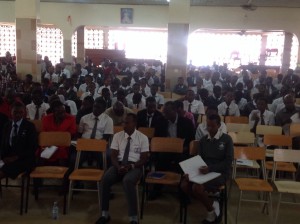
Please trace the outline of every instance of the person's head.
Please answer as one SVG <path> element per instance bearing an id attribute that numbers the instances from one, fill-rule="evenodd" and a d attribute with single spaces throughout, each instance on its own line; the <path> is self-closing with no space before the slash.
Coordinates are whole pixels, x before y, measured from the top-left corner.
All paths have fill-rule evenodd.
<path id="1" fill-rule="evenodd" d="M 73 79 L 71 78 L 67 78 L 64 82 L 64 86 L 66 89 L 67 90 L 73 87 L 74 86 Z"/>
<path id="2" fill-rule="evenodd" d="M 216 85 L 215 87 L 214 85 L 213 92 L 213 93 L 216 98 L 220 98 L 222 93 L 222 88 L 221 87 Z"/>
<path id="3" fill-rule="evenodd" d="M 178 83 L 179 85 L 183 85 L 184 83 L 184 78 L 182 77 L 178 77 Z"/>
<path id="4" fill-rule="evenodd" d="M 179 116 L 183 116 L 184 114 L 184 106 L 182 101 L 178 100 L 176 100 L 175 102 L 174 100 L 175 107 L 176 105 L 177 112 Z"/>
<path id="5" fill-rule="evenodd" d="M 86 96 L 83 100 L 81 105 L 81 109 L 84 110 L 88 110 L 92 108 L 93 108 L 94 102 L 94 98 L 91 96 Z"/>
<path id="6" fill-rule="evenodd" d="M 154 113 L 156 111 L 157 105 L 156 101 L 154 97 L 150 97 L 146 98 L 146 105 L 147 113 L 150 114 Z"/>
<path id="7" fill-rule="evenodd" d="M 163 114 L 167 120 L 171 120 L 169 121 L 174 122 L 176 119 L 177 113 L 177 109 L 175 103 L 171 101 L 167 101 L 169 102 L 166 102 L 163 108 Z"/>
<path id="8" fill-rule="evenodd" d="M 235 101 L 236 103 L 241 102 L 239 101 L 243 98 L 243 94 L 242 91 L 236 91 L 235 94 Z"/>
<path id="9" fill-rule="evenodd" d="M 153 96 L 157 94 L 156 93 L 158 92 L 158 86 L 156 84 L 152 84 L 150 89 L 151 93 Z"/>
<path id="10" fill-rule="evenodd" d="M 78 80 L 79 75 L 77 73 L 73 73 L 71 77 L 72 80 L 74 84 L 76 84 Z"/>
<path id="11" fill-rule="evenodd" d="M 110 89 L 112 93 L 116 93 L 114 92 L 118 91 L 119 87 L 119 83 L 115 82 L 112 82 L 110 85 Z"/>
<path id="12" fill-rule="evenodd" d="M 207 80 L 211 79 L 211 71 L 210 70 L 206 70 L 205 73 L 204 78 Z"/>
<path id="13" fill-rule="evenodd" d="M 27 74 L 25 77 L 25 83 L 32 83 L 33 77 L 31 74 Z"/>
<path id="14" fill-rule="evenodd" d="M 96 84 L 94 82 L 90 82 L 92 83 L 89 83 L 87 87 L 89 92 L 93 94 L 94 94 L 96 88 Z"/>
<path id="15" fill-rule="evenodd" d="M 111 82 L 111 78 L 109 77 L 107 77 L 104 81 L 104 85 L 106 86 L 110 86 Z"/>
<path id="16" fill-rule="evenodd" d="M 295 99 L 294 95 L 290 94 L 288 94 L 284 96 L 283 101 L 285 105 L 285 108 L 288 110 L 294 110 L 295 108 Z"/>
<path id="17" fill-rule="evenodd" d="M 122 102 L 118 101 L 113 105 L 113 112 L 118 116 L 123 116 L 125 110 L 124 109 L 124 104 Z"/>
<path id="18" fill-rule="evenodd" d="M 206 117 L 210 117 L 209 116 L 214 114 L 218 114 L 218 110 L 217 106 L 213 105 L 209 105 L 206 110 L 205 115 L 206 113 Z"/>
<path id="19" fill-rule="evenodd" d="M 130 82 L 129 84 L 129 79 L 126 77 L 125 77 L 121 80 L 121 84 L 124 88 L 125 87 L 129 86 Z"/>
<path id="20" fill-rule="evenodd" d="M 256 100 L 257 108 L 261 113 L 265 113 L 263 112 L 267 109 L 268 103 L 267 99 L 265 97 L 261 97 Z"/>
<path id="21" fill-rule="evenodd" d="M 197 77 L 196 83 L 197 89 L 204 87 L 203 86 L 203 79 L 199 77 L 198 79 Z"/>
<path id="22" fill-rule="evenodd" d="M 234 93 L 233 89 L 229 88 L 228 88 L 225 93 L 224 97 L 224 101 L 225 101 L 227 105 L 231 105 L 230 104 L 234 99 Z"/>
<path id="23" fill-rule="evenodd" d="M 132 88 L 133 93 L 136 94 L 140 92 L 140 84 L 139 83 L 135 83 Z"/>
<path id="24" fill-rule="evenodd" d="M 209 93 L 207 89 L 203 88 L 202 87 L 199 91 L 198 89 L 198 93 L 202 101 L 208 100 L 207 99 L 209 95 Z"/>
<path id="25" fill-rule="evenodd" d="M 43 95 L 42 90 L 38 88 L 38 89 L 33 90 L 32 93 L 32 100 L 34 104 L 39 106 L 40 105 L 43 103 Z"/>
<path id="26" fill-rule="evenodd" d="M 92 84 L 93 78 L 92 76 L 88 74 L 89 75 L 86 75 L 84 79 L 86 84 L 89 85 L 91 82 Z"/>
<path id="27" fill-rule="evenodd" d="M 287 74 L 288 75 L 293 75 L 294 71 L 293 69 L 288 69 Z"/>
<path id="28" fill-rule="evenodd" d="M 61 95 L 65 96 L 66 94 L 66 88 L 64 87 L 59 87 L 57 90 L 57 95 Z"/>
<path id="29" fill-rule="evenodd" d="M 142 88 L 145 88 L 147 84 L 147 80 L 144 78 L 140 79 L 140 82 L 139 82 Z"/>
<path id="30" fill-rule="evenodd" d="M 48 72 L 49 74 L 53 74 L 54 72 L 54 66 L 49 66 L 48 68 Z"/>
<path id="31" fill-rule="evenodd" d="M 137 115 L 133 113 L 128 113 L 126 116 L 123 124 L 124 130 L 128 135 L 130 135 L 135 131 L 137 122 Z"/>
<path id="32" fill-rule="evenodd" d="M 242 71 L 243 82 L 246 83 L 249 79 L 250 81 L 250 78 L 248 72 L 245 70 Z"/>
<path id="33" fill-rule="evenodd" d="M 259 77 L 259 82 L 260 84 L 264 84 L 266 80 L 267 76 L 267 73 L 264 69 L 264 71 L 262 71 Z"/>
<path id="34" fill-rule="evenodd" d="M 240 82 L 236 84 L 236 90 L 239 91 L 243 91 L 244 87 L 243 83 Z"/>
<path id="35" fill-rule="evenodd" d="M 283 73 L 282 75 L 281 73 L 277 75 L 278 82 L 279 82 L 280 84 L 283 79 Z"/>
<path id="36" fill-rule="evenodd" d="M 245 87 L 246 85 L 247 90 L 251 90 L 254 86 L 253 87 L 253 82 L 251 79 L 245 82 Z"/>
<path id="37" fill-rule="evenodd" d="M 211 78 L 212 83 L 214 83 L 215 84 L 218 80 L 219 82 L 220 77 L 220 73 L 218 72 L 214 72 Z"/>
<path id="38" fill-rule="evenodd" d="M 195 94 L 193 90 L 188 90 L 186 94 L 186 99 L 188 102 L 192 102 L 195 98 Z"/>
<path id="39" fill-rule="evenodd" d="M 124 102 L 126 95 L 125 91 L 123 89 L 119 89 L 117 92 L 117 96 L 116 96 L 118 101 Z"/>
<path id="40" fill-rule="evenodd" d="M 105 111 L 106 107 L 106 103 L 103 99 L 99 98 L 98 98 L 94 101 L 93 108 L 93 112 L 94 116 L 98 117 L 101 114 Z"/>
<path id="41" fill-rule="evenodd" d="M 232 75 L 230 79 L 230 82 L 232 86 L 235 86 L 238 79 L 238 76 L 234 75 Z"/>
<path id="42" fill-rule="evenodd" d="M 134 93 L 133 97 L 132 98 L 133 104 L 136 104 L 134 105 L 141 103 L 142 99 L 142 94 L 140 93 Z"/>
<path id="43" fill-rule="evenodd" d="M 107 100 L 110 99 L 111 94 L 110 96 L 110 90 L 107 88 L 103 88 L 101 92 L 101 94 L 103 97 L 104 98 Z"/>
<path id="44" fill-rule="evenodd" d="M 61 65 L 62 64 L 56 64 L 55 67 L 55 72 L 56 74 L 60 74 L 62 70 Z"/>
<path id="45" fill-rule="evenodd" d="M 59 100 L 55 100 L 50 103 L 50 107 L 53 113 L 54 119 L 60 121 L 64 120 L 66 111 L 65 112 L 65 107 L 63 103 Z"/>
<path id="46" fill-rule="evenodd" d="M 266 85 L 261 83 L 262 84 L 257 85 L 258 92 L 264 94 L 266 91 Z"/>
<path id="47" fill-rule="evenodd" d="M 207 117 L 207 130 L 209 134 L 212 138 L 215 136 L 219 129 L 221 125 L 221 120 L 219 115 L 217 114 L 213 114 Z"/>
<path id="48" fill-rule="evenodd" d="M 15 102 L 12 106 L 11 109 L 11 113 L 13 122 L 17 122 L 21 120 L 24 117 L 25 113 L 25 105 L 23 103 L 19 102 Z"/>

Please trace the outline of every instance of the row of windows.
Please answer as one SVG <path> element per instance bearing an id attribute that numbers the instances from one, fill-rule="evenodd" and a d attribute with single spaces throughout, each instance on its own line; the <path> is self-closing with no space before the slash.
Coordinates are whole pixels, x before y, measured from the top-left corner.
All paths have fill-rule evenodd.
<path id="1" fill-rule="evenodd" d="M 195 32 L 189 36 L 188 45 L 188 62 L 192 62 L 195 65 L 212 65 L 214 62 L 218 64 L 228 63 L 229 67 L 235 68 L 242 64 L 246 64 L 250 63 L 259 64 L 261 55 L 262 35 L 258 34 L 218 33 Z M 111 29 L 107 31 L 100 28 L 96 28 L 86 27 L 84 31 L 84 41 L 86 49 L 110 49 L 125 50 L 126 58 L 147 59 L 157 59 L 166 62 L 167 56 L 167 39 L 168 37 L 167 30 L 129 30 Z M 37 53 L 43 56 L 48 56 L 53 63 L 58 63 L 59 59 L 63 57 L 63 35 L 60 29 L 52 27 L 37 27 Z M 277 49 L 270 53 L 266 53 L 265 64 L 268 65 L 281 66 L 284 44 L 284 32 L 272 33 L 267 35 L 266 49 Z M 0 25 L 0 55 L 5 55 L 5 51 L 10 51 L 14 55 L 16 51 L 15 25 Z M 295 68 L 297 64 L 299 43 L 297 38 L 294 34 L 292 43 L 290 67 Z M 74 32 L 72 39 L 72 55 L 77 57 L 77 32 Z"/>

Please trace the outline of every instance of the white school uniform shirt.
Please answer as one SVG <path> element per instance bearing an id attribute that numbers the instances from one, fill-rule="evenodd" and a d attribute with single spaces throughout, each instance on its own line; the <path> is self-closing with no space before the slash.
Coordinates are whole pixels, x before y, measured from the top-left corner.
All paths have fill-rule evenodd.
<path id="1" fill-rule="evenodd" d="M 150 96 L 151 96 L 151 90 L 149 86 L 147 84 L 146 87 L 144 89 L 145 93 L 147 97 Z"/>
<path id="2" fill-rule="evenodd" d="M 206 87 L 211 86 L 213 85 L 211 79 L 208 80 L 204 79 L 203 80 L 203 84 L 204 88 L 208 88 Z"/>
<path id="3" fill-rule="evenodd" d="M 268 110 L 265 110 L 263 114 L 263 118 L 265 123 L 265 125 L 275 125 L 275 118 L 274 113 Z M 252 120 L 252 116 L 255 114 L 257 114 L 259 118 L 258 126 L 259 125 L 261 124 L 261 114 L 259 110 L 255 110 L 251 111 L 251 112 L 249 116 L 249 122 L 250 128 L 253 128 L 254 126 L 255 120 Z"/>
<path id="4" fill-rule="evenodd" d="M 111 149 L 117 150 L 119 152 L 118 155 L 118 161 L 122 162 L 125 151 L 126 146 L 128 141 L 128 137 L 131 137 L 130 144 L 130 149 L 128 159 L 129 162 L 136 162 L 141 159 L 140 158 L 141 153 L 150 151 L 149 150 L 149 141 L 147 137 L 139 131 L 135 130 L 131 136 L 130 136 L 124 131 L 119 132 L 115 134 L 114 133 L 113 139 L 111 145 Z"/>
<path id="5" fill-rule="evenodd" d="M 107 114 L 103 113 L 96 118 L 98 118 L 97 127 L 95 138 L 96 139 L 102 139 L 104 134 L 114 135 L 113 134 L 113 121 Z M 82 138 L 90 139 L 95 123 L 95 114 L 94 116 L 93 112 L 82 117 L 79 124 L 78 128 L 78 132 L 81 133 L 82 133 Z"/>
<path id="6" fill-rule="evenodd" d="M 134 93 L 131 93 L 127 95 L 126 98 L 128 106 L 131 109 L 137 109 L 141 110 L 146 108 L 145 97 L 142 96 L 141 102 L 138 104 L 138 108 L 136 104 L 133 104 L 133 97 Z"/>
<path id="7" fill-rule="evenodd" d="M 99 94 L 95 91 L 93 95 L 88 91 L 89 92 L 85 92 L 81 95 L 80 100 L 82 100 L 86 97 L 88 96 L 92 96 L 94 100 L 102 95 Z"/>
<path id="8" fill-rule="evenodd" d="M 61 77 L 64 73 L 66 77 L 67 78 L 71 78 L 71 75 L 69 70 L 65 68 L 64 71 L 63 69 L 60 75 Z"/>
<path id="9" fill-rule="evenodd" d="M 240 116 L 240 113 L 238 105 L 232 101 L 229 106 L 229 116 Z M 227 107 L 228 107 L 226 103 L 227 102 L 222 102 L 222 103 L 218 105 L 218 111 L 220 116 L 225 116 Z"/>
<path id="10" fill-rule="evenodd" d="M 157 104 L 159 105 L 163 105 L 165 103 L 164 98 L 161 94 L 156 93 L 156 95 L 154 96 L 150 94 L 149 97 L 154 97 L 156 101 Z"/>
<path id="11" fill-rule="evenodd" d="M 86 69 L 82 68 L 81 71 L 81 72 L 80 76 L 84 76 L 88 75 L 88 71 Z"/>
<path id="12" fill-rule="evenodd" d="M 75 86 L 72 88 L 74 92 L 78 92 L 76 91 L 78 90 Z M 62 84 L 58 87 L 64 87 L 64 84 Z M 71 90 L 69 89 L 66 91 L 69 92 Z"/>
<path id="13" fill-rule="evenodd" d="M 26 104 L 27 118 L 30 120 L 34 120 L 35 118 L 36 110 L 36 106 L 33 102 L 31 103 L 27 105 Z M 38 120 L 42 120 L 41 119 L 45 114 L 46 116 L 46 112 L 50 107 L 48 103 L 44 103 L 44 101 L 39 108 L 39 116 Z"/>
<path id="14" fill-rule="evenodd" d="M 204 123 L 199 124 L 196 131 L 195 138 L 196 140 L 200 140 L 203 136 L 208 135 L 207 127 L 207 123 L 206 122 L 202 122 Z M 227 134 L 227 128 L 224 122 L 221 121 L 221 125 L 219 129 L 220 131 L 221 132 Z"/>
<path id="15" fill-rule="evenodd" d="M 102 95 L 102 89 L 104 88 L 108 88 L 110 91 L 110 86 L 108 86 L 102 85 L 104 86 L 100 86 L 98 89 L 97 93 L 100 95 Z M 112 95 L 112 94 L 111 93 L 111 95 Z"/>
<path id="16" fill-rule="evenodd" d="M 276 113 L 277 106 L 281 104 L 283 104 L 283 97 L 279 97 L 281 98 L 274 99 L 271 105 L 271 109 L 270 110 L 274 113 Z"/>
<path id="17" fill-rule="evenodd" d="M 77 91 L 80 91 L 84 93 L 85 92 L 87 92 L 87 85 L 88 84 L 84 83 L 79 86 L 79 90 Z M 96 93 L 99 87 L 98 83 L 95 83 L 95 91 Z"/>
<path id="18" fill-rule="evenodd" d="M 72 115 L 76 116 L 78 111 L 77 112 L 77 107 L 75 102 L 71 100 L 67 100 L 63 103 L 66 105 L 70 107 L 70 111 L 71 115 Z"/>
<path id="19" fill-rule="evenodd" d="M 58 83 L 59 79 L 59 76 L 58 75 L 54 73 L 51 75 L 48 73 L 46 73 L 44 77 L 45 78 L 49 79 L 50 81 L 54 83 Z"/>
<path id="20" fill-rule="evenodd" d="M 185 100 L 183 102 L 185 112 L 186 111 L 188 111 L 189 106 L 191 103 L 191 113 L 196 114 L 205 114 L 204 106 L 202 102 L 198 100 L 194 100 L 190 103 L 189 101 Z"/>
<path id="21" fill-rule="evenodd" d="M 241 98 L 241 99 L 238 104 L 237 104 L 239 109 L 242 110 L 244 109 L 247 103 L 247 100 L 245 98 Z"/>

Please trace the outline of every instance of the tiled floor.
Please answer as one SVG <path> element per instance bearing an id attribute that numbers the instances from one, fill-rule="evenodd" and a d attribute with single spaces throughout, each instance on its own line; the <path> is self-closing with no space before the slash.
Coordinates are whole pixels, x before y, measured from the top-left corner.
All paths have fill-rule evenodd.
<path id="1" fill-rule="evenodd" d="M 58 201 L 62 213 L 62 196 L 58 195 L 57 191 L 49 189 L 45 189 L 41 191 L 39 200 L 35 201 L 33 196 L 30 194 L 29 207 L 29 213 L 22 216 L 19 215 L 19 189 L 3 187 L 3 194 L 0 200 L 0 223 L 11 224 L 19 223 L 30 224 L 43 224 L 54 223 L 71 224 L 75 223 L 82 224 L 91 224 L 95 222 L 99 216 L 99 209 L 97 201 L 97 194 L 94 192 L 85 192 L 74 196 L 69 214 L 65 215 L 60 214 L 59 221 L 51 220 L 51 209 L 54 201 Z M 140 222 L 143 224 L 151 224 L 155 223 L 160 224 L 179 223 L 179 204 L 174 190 L 173 193 L 164 193 L 161 198 L 154 201 L 148 201 L 145 206 L 144 219 Z M 123 194 L 121 185 L 117 185 L 112 189 L 115 194 L 115 198 L 111 201 L 110 212 L 112 219 L 110 223 L 115 224 L 119 224 L 128 223 L 126 203 L 125 198 Z M 270 223 L 269 216 L 261 213 L 262 206 L 260 204 L 248 202 L 243 202 L 238 223 L 246 224 L 259 223 Z M 300 205 L 282 205 L 280 210 L 279 223 L 286 224 L 300 224 Z M 205 211 L 199 202 L 193 200 L 188 211 L 188 223 L 195 224 L 201 223 L 201 221 L 205 216 Z M 235 223 L 234 218 L 236 213 L 237 197 L 237 189 L 233 187 L 230 202 L 229 200 L 228 223 Z M 273 203 L 275 208 L 277 204 L 277 194 L 273 193 Z M 244 195 L 254 198 L 259 196 L 254 193 Z M 300 197 L 296 198 L 300 203 Z M 291 195 L 288 199 L 292 199 Z"/>

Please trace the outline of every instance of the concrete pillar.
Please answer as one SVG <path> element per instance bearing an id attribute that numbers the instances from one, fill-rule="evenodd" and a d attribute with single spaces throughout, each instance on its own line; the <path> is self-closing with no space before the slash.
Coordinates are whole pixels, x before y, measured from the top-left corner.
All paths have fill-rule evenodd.
<path id="1" fill-rule="evenodd" d="M 290 66 L 291 53 L 292 43 L 293 34 L 291 33 L 285 32 L 284 45 L 283 51 L 282 62 L 281 72 L 285 75 Z"/>
<path id="2" fill-rule="evenodd" d="M 83 67 L 85 64 L 85 55 L 84 38 L 84 28 L 85 30 L 84 26 L 80 26 L 77 30 L 77 63 L 80 63 Z"/>
<path id="3" fill-rule="evenodd" d="M 172 90 L 174 86 L 177 82 L 177 77 L 186 75 L 187 63 L 187 46 L 189 31 L 189 20 L 190 4 L 190 0 L 172 0 L 169 4 L 169 12 L 168 35 L 168 51 L 167 55 L 166 76 L 166 83 L 170 83 L 170 86 L 166 85 L 166 90 L 168 91 Z"/>
<path id="4" fill-rule="evenodd" d="M 261 48 L 259 61 L 259 65 L 265 65 L 266 57 L 266 53 L 267 39 L 267 35 L 263 34 L 262 36 L 261 43 Z"/>
<path id="5" fill-rule="evenodd" d="M 35 81 L 41 81 L 41 74 L 40 67 L 37 63 L 37 48 L 36 37 L 37 23 L 39 19 L 40 1 L 38 0 L 26 0 L 28 1 L 20 0 L 16 0 L 15 3 L 16 30 L 16 61 L 17 73 L 21 79 L 24 79 L 26 74 L 32 74 Z"/>

